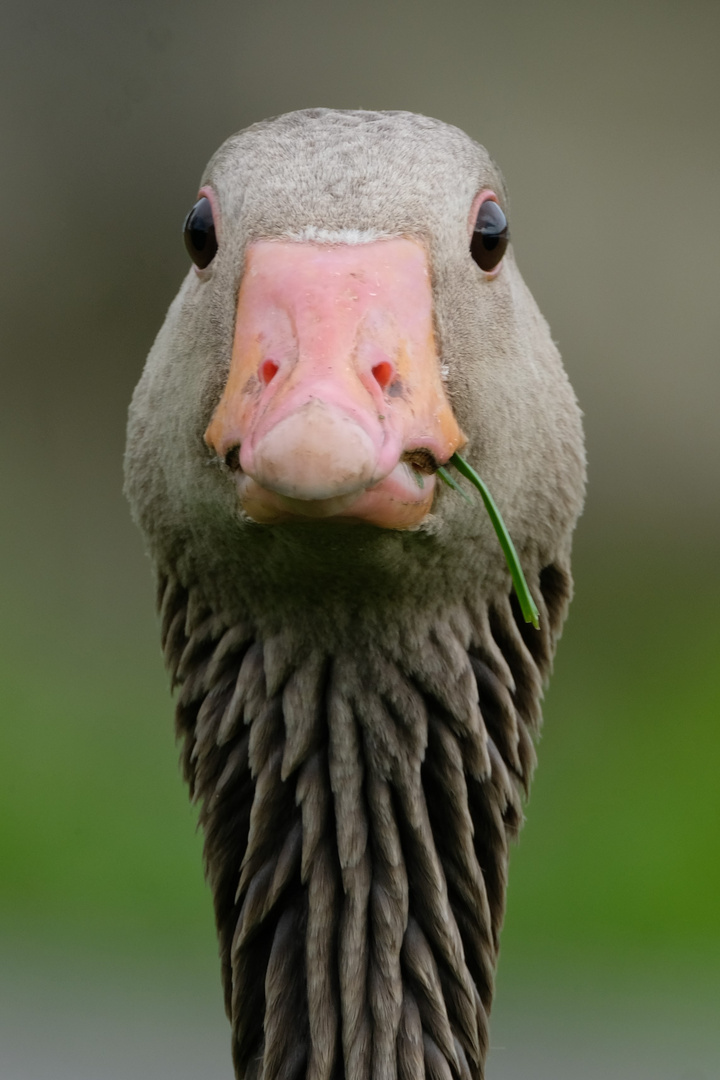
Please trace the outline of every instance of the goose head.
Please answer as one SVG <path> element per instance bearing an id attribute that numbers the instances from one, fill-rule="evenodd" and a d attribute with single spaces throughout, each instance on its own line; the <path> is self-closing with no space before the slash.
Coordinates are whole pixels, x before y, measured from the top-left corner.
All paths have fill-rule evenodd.
<path id="1" fill-rule="evenodd" d="M 521 822 L 519 798 L 532 773 L 540 694 L 570 597 L 570 542 L 583 497 L 584 457 L 579 409 L 546 324 L 520 275 L 507 229 L 508 205 L 503 177 L 485 150 L 455 127 L 414 114 L 306 110 L 255 125 L 227 140 L 209 163 L 184 230 L 192 266 L 153 346 L 131 406 L 126 463 L 126 490 L 157 570 L 166 657 L 179 690 L 178 717 L 186 777 L 202 808 L 208 873 L 214 893 L 237 1076 L 287 1076 L 482 1075 L 494 965 L 504 902 L 507 843 Z M 523 625 L 502 551 L 486 513 L 438 482 L 438 471 L 459 449 L 482 475 L 501 510 L 540 610 L 540 630 Z"/>

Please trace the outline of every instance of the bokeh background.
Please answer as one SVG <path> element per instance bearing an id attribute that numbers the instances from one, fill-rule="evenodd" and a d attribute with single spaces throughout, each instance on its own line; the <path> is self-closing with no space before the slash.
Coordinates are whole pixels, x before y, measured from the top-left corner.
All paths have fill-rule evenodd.
<path id="1" fill-rule="evenodd" d="M 209 897 L 202 881 L 199 838 L 177 771 L 170 702 L 160 656 L 149 565 L 120 494 L 126 405 L 148 349 L 187 267 L 179 230 L 207 158 L 227 135 L 264 116 L 313 105 L 411 109 L 455 123 L 483 142 L 502 165 L 511 191 L 511 224 L 518 261 L 558 340 L 586 416 L 591 489 L 576 541 L 576 596 L 546 703 L 546 724 L 526 828 L 513 857 L 488 1080 L 712 1080 L 720 1075 L 720 280 L 720 6 L 709 2 L 430 2 L 423 0 L 68 1 L 2 6 L 2 196 L 0 458 L 0 1074 L 4 1080 L 230 1080 L 228 1033 L 222 1011 Z"/>

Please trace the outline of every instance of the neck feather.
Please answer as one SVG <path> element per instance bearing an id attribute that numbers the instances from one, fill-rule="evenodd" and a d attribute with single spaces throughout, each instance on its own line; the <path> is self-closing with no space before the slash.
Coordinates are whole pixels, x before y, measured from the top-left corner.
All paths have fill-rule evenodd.
<path id="1" fill-rule="evenodd" d="M 539 731 L 541 691 L 570 593 L 569 573 L 550 566 L 539 575 L 533 592 L 541 599 L 541 632 L 526 628 L 509 597 L 435 617 L 421 636 L 411 633 L 382 643 L 358 626 L 354 644 L 318 645 L 291 631 L 263 637 L 256 626 L 216 614 L 171 575 L 161 578 L 159 594 L 165 655 L 178 694 L 176 720 L 185 777 L 200 809 L 207 877 L 213 892 L 228 1016 L 231 1022 L 236 1077 L 253 1080 L 482 1080 L 488 1043 L 488 1022 L 505 900 L 509 843 L 518 831 L 535 760 L 533 736 Z"/>

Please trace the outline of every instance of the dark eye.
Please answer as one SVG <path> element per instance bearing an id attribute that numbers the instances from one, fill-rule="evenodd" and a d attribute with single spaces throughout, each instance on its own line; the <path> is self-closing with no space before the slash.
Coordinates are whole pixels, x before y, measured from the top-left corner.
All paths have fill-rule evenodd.
<path id="1" fill-rule="evenodd" d="M 506 250 L 509 239 L 508 224 L 504 213 L 498 203 L 491 199 L 487 199 L 480 205 L 470 244 L 470 251 L 473 258 L 480 268 L 486 271 L 492 271 L 500 262 Z"/>
<path id="2" fill-rule="evenodd" d="M 217 251 L 217 243 L 212 208 L 209 199 L 203 195 L 192 208 L 184 222 L 184 240 L 186 248 L 192 260 L 199 269 L 204 269 L 210 264 Z"/>

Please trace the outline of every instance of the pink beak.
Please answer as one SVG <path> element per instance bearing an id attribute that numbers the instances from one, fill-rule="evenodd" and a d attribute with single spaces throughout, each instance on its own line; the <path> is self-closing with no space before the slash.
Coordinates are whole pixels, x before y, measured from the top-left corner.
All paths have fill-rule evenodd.
<path id="1" fill-rule="evenodd" d="M 340 516 L 398 529 L 416 524 L 431 510 L 437 465 L 444 464 L 464 440 L 445 395 L 434 338 L 429 270 L 424 248 L 415 241 L 399 238 L 359 244 L 324 245 L 298 242 L 258 241 L 249 246 L 237 307 L 234 342 L 228 379 L 221 399 L 204 437 L 208 445 L 236 468 L 241 501 L 248 515 L 261 522 Z"/>

